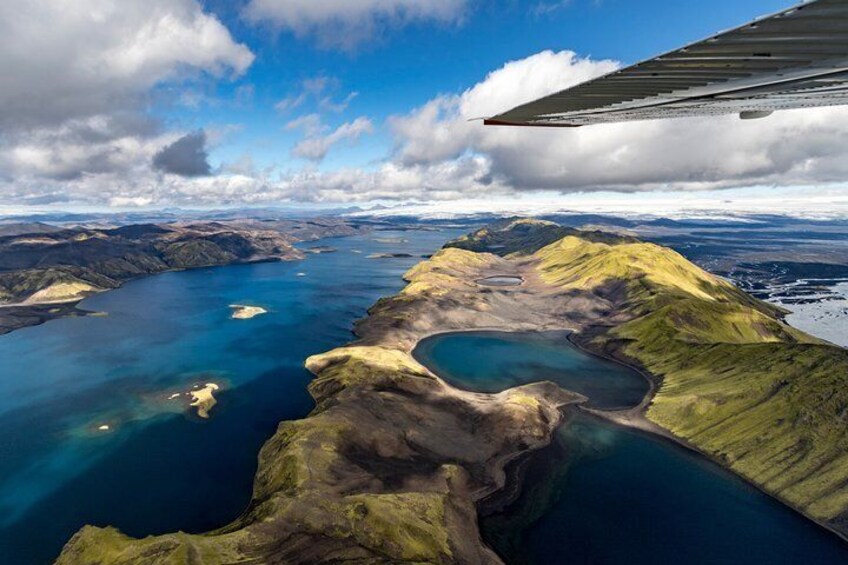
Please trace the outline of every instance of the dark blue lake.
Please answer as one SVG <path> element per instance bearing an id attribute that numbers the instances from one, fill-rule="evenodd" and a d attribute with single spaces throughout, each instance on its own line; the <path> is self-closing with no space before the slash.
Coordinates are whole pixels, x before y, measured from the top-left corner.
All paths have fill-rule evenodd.
<path id="1" fill-rule="evenodd" d="M 404 285 L 401 277 L 405 270 L 461 232 L 386 232 L 320 241 L 339 250 L 335 253 L 312 255 L 299 262 L 256 264 L 170 273 L 134 281 L 119 289 L 84 300 L 81 308 L 108 313 L 103 317 L 61 319 L 0 337 L 0 564 L 50 563 L 71 535 L 84 524 L 113 525 L 134 537 L 179 530 L 194 532 L 220 527 L 238 516 L 249 501 L 259 448 L 282 420 L 302 418 L 314 407 L 306 389 L 311 376 L 303 367 L 305 357 L 347 343 L 352 326 L 378 298 L 395 293 Z M 209 421 L 200 420 L 176 395 L 208 381 L 223 385 Z M 249 320 L 231 320 L 230 303 L 262 306 L 269 313 Z M 371 253 L 406 253 L 410 258 L 366 259 Z"/>
<path id="2" fill-rule="evenodd" d="M 848 563 L 848 544 L 800 515 L 707 460 L 668 441 L 611 424 L 576 410 L 568 424 L 560 429 L 552 444 L 522 464 L 523 490 L 517 500 L 505 502 L 480 520 L 485 540 L 510 563 L 561 564 L 633 564 L 684 563 L 688 565 L 715 564 L 796 565 Z M 594 399 L 596 406 L 638 404 L 633 395 L 643 377 L 626 369 L 611 372 L 607 362 L 575 350 L 561 334 L 516 334 L 488 332 L 434 336 L 421 344 L 415 353 L 418 360 L 455 385 L 471 390 L 496 391 L 534 380 L 551 380 Z M 598 379 L 607 387 L 598 396 Z"/>

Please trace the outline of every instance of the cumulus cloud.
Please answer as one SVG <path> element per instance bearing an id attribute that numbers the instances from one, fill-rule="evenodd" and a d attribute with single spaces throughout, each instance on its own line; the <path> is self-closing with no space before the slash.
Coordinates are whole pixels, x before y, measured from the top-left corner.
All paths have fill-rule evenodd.
<path id="1" fill-rule="evenodd" d="M 382 29 L 403 26 L 413 22 L 430 21 L 449 24 L 461 21 L 467 5 L 467 0 L 285 0 L 250 0 L 244 11 L 246 18 L 256 23 L 264 22 L 278 28 L 292 32 L 300 37 L 315 37 L 323 47 L 333 48 L 352 49 L 371 38 Z"/>
<path id="2" fill-rule="evenodd" d="M 839 186 L 848 176 L 848 109 L 840 107 L 779 112 L 766 120 L 742 121 L 735 117 L 673 120 L 602 125 L 575 129 L 509 128 L 486 127 L 470 119 L 488 116 L 615 69 L 620 63 L 588 59 L 566 52 L 543 52 L 502 66 L 462 93 L 440 95 L 419 107 L 388 120 L 395 145 L 383 162 L 368 168 L 345 168 L 329 172 L 310 165 L 300 170 L 259 169 L 248 159 L 223 168 L 221 174 L 204 176 L 164 175 L 150 167 L 156 154 L 180 141 L 202 154 L 204 145 L 195 137 L 192 144 L 177 134 L 163 133 L 134 114 L 114 112 L 62 121 L 61 127 L 30 128 L 28 141 L 0 147 L 0 191 L 8 202 L 50 204 L 72 201 L 86 204 L 139 205 L 216 205 L 284 202 L 366 202 L 374 200 L 433 201 L 504 198 L 538 191 L 587 194 L 596 191 L 710 191 L 745 186 Z M 303 132 L 304 137 L 292 151 L 296 156 L 319 162 L 332 148 L 372 132 L 375 126 L 364 117 L 330 128 L 318 114 L 307 114 L 289 122 L 286 128 Z M 331 87 L 309 84 L 309 88 L 322 93 Z M 844 202 L 845 188 L 833 188 Z"/>
<path id="3" fill-rule="evenodd" d="M 160 171 L 185 177 L 192 177 L 205 176 L 211 174 L 211 169 L 208 159 L 208 152 L 206 148 L 206 133 L 201 130 L 186 135 L 166 146 L 154 155 L 152 162 L 154 168 Z"/>
<path id="4" fill-rule="evenodd" d="M 84 117 L 117 108 L 124 109 L 152 87 L 187 70 L 200 70 L 219 76 L 229 73 L 241 74 L 253 62 L 253 55 L 246 46 L 235 42 L 221 22 L 205 12 L 195 0 L 81 0 L 73 2 L 58 2 L 54 0 L 29 0 L 25 2 L 0 2 L 0 73 L 3 77 L 3 87 L 0 91 L 0 124 L 6 128 L 17 125 L 56 124 L 69 118 Z"/>
<path id="5" fill-rule="evenodd" d="M 0 93 L 0 164 L 5 174 L 24 186 L 31 177 L 36 185 L 39 179 L 68 180 L 109 173 L 137 174 L 140 169 L 149 167 L 151 159 L 163 144 L 173 140 L 145 110 L 151 90 L 168 81 L 190 79 L 201 73 L 220 78 L 240 75 L 251 65 L 254 56 L 246 46 L 236 42 L 219 20 L 204 11 L 196 0 L 80 0 L 73 2 L 34 0 L 0 3 L 0 74 L 4 81 Z"/>
<path id="6" fill-rule="evenodd" d="M 133 113 L 116 113 L 109 115 L 97 115 L 79 119 L 72 119 L 55 126 L 36 127 L 23 131 L 6 131 L 0 145 L 0 176 L 13 180 L 29 177 L 57 180 L 69 180 L 85 175 L 132 169 L 137 160 L 150 155 L 155 149 L 152 142 L 158 130 L 156 124 L 143 116 Z"/>
<path id="7" fill-rule="evenodd" d="M 565 192 L 608 190 L 629 191 L 671 189 L 678 190 L 702 190 L 760 184 L 790 185 L 843 181 L 848 175 L 848 109 L 830 108 L 779 112 L 767 120 L 744 122 L 733 116 L 601 125 L 574 129 L 506 128 L 486 127 L 469 119 L 493 115 L 527 101 L 551 93 L 615 69 L 617 62 L 585 59 L 567 51 L 557 53 L 545 52 L 505 65 L 462 94 L 437 97 L 409 114 L 391 119 L 396 141 L 396 159 L 405 166 L 434 166 L 472 153 L 486 160 L 489 179 L 516 190 L 554 190 Z"/>
<path id="8" fill-rule="evenodd" d="M 296 129 L 303 129 L 305 133 L 305 138 L 294 146 L 291 153 L 297 157 L 317 162 L 323 160 L 332 147 L 344 141 L 351 142 L 358 140 L 362 135 L 373 133 L 374 129 L 372 121 L 365 117 L 359 117 L 353 121 L 344 123 L 332 131 L 325 125 L 317 114 L 309 114 L 288 123 L 286 127 L 291 130 Z"/>

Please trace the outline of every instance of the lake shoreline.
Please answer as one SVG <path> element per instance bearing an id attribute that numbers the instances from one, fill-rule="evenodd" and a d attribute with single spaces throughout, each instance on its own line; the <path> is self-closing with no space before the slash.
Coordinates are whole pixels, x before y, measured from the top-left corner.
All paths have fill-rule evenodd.
<path id="1" fill-rule="evenodd" d="M 166 535 L 138 540 L 124 537 L 116 530 L 85 527 L 66 546 L 59 563 L 73 563 L 73 556 L 102 546 L 104 539 L 130 552 L 145 548 L 161 559 L 184 551 L 214 551 L 235 560 L 244 556 L 301 562 L 345 555 L 365 560 L 489 563 L 501 561 L 481 538 L 476 503 L 505 488 L 509 463 L 518 467 L 522 456 L 550 445 L 563 417 L 563 407 L 588 400 L 547 382 L 514 387 L 495 394 L 472 393 L 453 386 L 416 360 L 412 352 L 425 337 L 450 332 L 567 330 L 586 332 L 604 322 L 607 330 L 632 322 L 636 315 L 624 306 L 627 296 L 621 287 L 604 287 L 603 292 L 565 286 L 547 278 L 544 253 L 507 258 L 448 246 L 404 274 L 407 285 L 400 293 L 377 300 L 354 326 L 354 339 L 346 345 L 308 358 L 305 366 L 315 376 L 308 388 L 317 406 L 305 419 L 283 422 L 261 450 L 251 506 L 235 523 L 209 534 L 185 536 Z M 519 270 L 526 283 L 519 288 L 487 289 L 473 282 L 508 270 Z M 610 236 L 588 233 L 583 239 L 567 235 L 565 245 L 605 249 Z M 684 261 L 670 251 L 647 246 L 672 263 Z M 522 232 L 528 222 L 513 222 L 501 230 Z M 685 263 L 686 270 L 712 282 L 710 276 Z M 295 541 L 310 541 L 308 557 L 298 553 L 304 545 Z M 645 245 L 613 239 L 610 246 Z M 328 540 L 326 530 L 331 527 L 337 535 Z M 641 404 L 645 403 L 644 389 L 640 388 Z M 722 292 L 733 292 L 715 283 Z"/>
<path id="2" fill-rule="evenodd" d="M 110 230 L 92 230 L 99 235 L 95 239 L 109 243 L 109 252 L 116 253 L 123 248 L 131 256 L 139 255 L 144 260 L 136 264 L 114 266 L 106 262 L 95 262 L 97 250 L 92 250 L 89 258 L 79 264 L 61 255 L 54 262 L 38 263 L 40 269 L 54 269 L 70 280 L 49 283 L 34 281 L 27 292 L 21 291 L 6 297 L 10 301 L 0 304 L 0 335 L 65 317 L 86 316 L 93 314 L 78 306 L 85 299 L 120 287 L 127 283 L 160 274 L 226 266 L 298 261 L 313 253 L 297 245 L 370 232 L 370 228 L 360 226 L 354 222 L 329 223 L 320 225 L 311 222 L 307 232 L 297 230 L 297 220 L 274 229 L 252 225 L 249 220 L 235 220 L 225 225 L 214 222 L 188 224 L 138 225 Z M 0 272 L 0 276 L 22 275 L 39 270 L 32 266 Z M 124 234 L 129 228 L 144 232 L 155 233 L 159 239 L 145 239 L 144 234 L 135 239 Z M 57 246 L 65 245 L 68 241 L 58 240 L 46 248 L 55 255 Z M 243 245 L 230 249 L 228 239 L 238 239 Z M 47 291 L 58 286 L 66 291 L 53 296 Z M 229 238 L 220 240 L 220 245 L 212 241 L 211 237 L 222 234 Z M 203 246 L 202 250 L 194 254 L 185 251 L 193 246 Z M 36 260 L 44 250 L 34 249 L 31 253 Z M 0 244 L 0 259 L 5 250 Z M 88 234 L 83 228 L 78 228 L 79 233 Z M 168 256 L 160 247 L 171 251 Z M 8 245 L 14 245 L 13 237 Z M 0 284 L 0 295 L 4 289 Z"/>
<path id="3" fill-rule="evenodd" d="M 206 535 L 166 535 L 136 540 L 108 528 L 83 527 L 66 545 L 58 563 L 74 563 L 74 556 L 101 548 L 104 537 L 130 551 L 143 547 L 161 559 L 183 550 L 212 551 L 232 556 L 245 555 L 287 556 L 294 562 L 314 562 L 346 555 L 362 560 L 487 563 L 501 562 L 480 538 L 474 502 L 502 488 L 506 477 L 502 469 L 522 453 L 549 445 L 562 414 L 560 407 L 586 399 L 549 384 L 520 386 L 500 394 L 473 394 L 451 387 L 413 359 L 409 351 L 423 334 L 477 326 L 561 329 L 565 321 L 550 310 L 547 296 L 532 297 L 509 290 L 487 293 L 470 281 L 503 271 L 506 261 L 487 256 L 470 265 L 464 262 L 476 255 L 449 249 L 412 268 L 403 276 L 409 284 L 398 294 L 378 300 L 354 327 L 355 338 L 349 344 L 306 359 L 306 368 L 316 376 L 308 387 L 317 407 L 304 419 L 282 423 L 260 451 L 252 501 L 245 512 L 230 525 Z M 400 328 L 395 320 L 422 320 L 427 312 L 448 312 L 453 308 L 455 315 Z M 434 264 L 463 272 L 446 280 L 440 275 L 432 279 L 421 267 Z M 299 544 L 280 546 L 278 539 L 312 539 L 307 557 Z M 491 301 L 497 309 L 481 319 L 476 299 Z M 464 294 L 429 292 L 431 280 Z M 328 539 L 324 532 L 328 528 L 342 528 L 346 535 Z M 400 534 L 396 535 L 384 531 L 388 520 Z M 339 514 L 350 516 L 352 522 L 338 523 Z M 414 508 L 394 500 L 414 500 Z M 474 420 L 474 426 L 456 425 Z M 425 517 L 444 514 L 443 519 Z"/>
<path id="4" fill-rule="evenodd" d="M 569 334 L 568 339 L 571 344 L 588 354 L 615 362 L 632 369 L 649 382 L 650 389 L 641 403 L 629 409 L 609 411 L 578 406 L 580 410 L 622 427 L 634 430 L 671 443 L 678 447 L 696 454 L 713 463 L 757 490 L 775 500 L 848 543 L 848 533 L 840 531 L 827 523 L 812 516 L 774 493 L 770 492 L 746 477 L 738 473 L 721 461 L 684 439 L 676 436 L 671 432 L 649 420 L 646 415 L 651 403 L 659 388 L 660 379 L 635 363 L 630 363 L 610 355 L 584 347 L 579 341 L 573 339 L 574 334 Z"/>
<path id="5" fill-rule="evenodd" d="M 720 471 L 765 495 L 847 543 L 848 536 L 824 522 L 813 517 L 775 494 L 771 493 L 747 478 L 735 472 L 727 465 L 683 439 L 647 419 L 646 413 L 659 387 L 656 377 L 634 363 L 585 347 L 575 337 L 581 333 L 571 328 L 529 330 L 491 327 L 428 333 L 415 343 L 410 352 L 413 358 L 449 386 L 465 390 L 450 382 L 434 368 L 425 355 L 419 352 L 419 347 L 424 341 L 435 338 L 474 334 L 511 335 L 557 333 L 562 333 L 569 344 L 582 352 L 595 358 L 612 362 L 632 370 L 648 383 L 649 389 L 638 405 L 629 408 L 608 410 L 588 407 L 584 402 L 563 407 L 563 418 L 557 430 L 561 430 L 570 425 L 575 416 L 571 411 L 578 411 L 585 415 L 666 443 L 683 452 L 693 454 L 705 463 L 713 464 Z M 478 502 L 478 508 L 483 510 L 481 516 L 497 514 L 499 508 L 507 507 L 520 498 L 526 487 L 525 480 L 528 465 L 538 457 L 543 457 L 552 444 L 539 449 L 520 454 L 504 468 L 506 480 L 501 488 Z"/>
<path id="6" fill-rule="evenodd" d="M 38 302 L 24 302 L 4 304 L 0 305 L 0 323 L 10 318 L 3 315 L 2 309 L 13 311 L 13 317 L 19 316 L 28 320 L 36 317 L 38 321 L 24 323 L 8 326 L 0 324 L 0 336 L 19 330 L 44 324 L 54 320 L 72 317 L 82 317 L 102 315 L 101 312 L 88 310 L 81 308 L 80 304 L 89 298 L 119 289 L 125 285 L 136 281 L 167 274 L 181 272 L 205 269 L 213 269 L 243 265 L 256 265 L 265 263 L 288 262 L 299 261 L 303 258 L 278 258 L 269 257 L 246 261 L 239 261 L 218 265 L 207 265 L 185 268 L 175 268 L 153 273 L 146 273 L 119 281 L 118 285 L 112 288 L 100 288 L 86 292 L 86 295 L 65 300 L 57 300 Z M 52 313 L 51 309 L 60 309 L 60 312 Z"/>
<path id="7" fill-rule="evenodd" d="M 728 474 L 802 516 L 828 532 L 848 543 L 848 534 L 841 532 L 828 524 L 811 516 L 792 504 L 736 472 L 720 460 L 711 456 L 694 445 L 649 420 L 645 415 L 659 387 L 657 377 L 635 363 L 630 363 L 620 358 L 586 347 L 575 338 L 582 332 L 573 328 L 526 329 L 509 325 L 502 327 L 481 327 L 443 331 L 435 331 L 424 334 L 411 348 L 410 353 L 412 357 L 449 386 L 463 390 L 448 381 L 426 362 L 420 353 L 416 354 L 421 343 L 431 338 L 468 334 L 529 334 L 562 333 L 569 344 L 585 354 L 620 365 L 637 373 L 648 383 L 649 389 L 638 405 L 629 408 L 608 410 L 588 407 L 583 403 L 574 404 L 573 408 L 588 415 L 627 429 L 673 444 L 677 448 L 699 456 L 706 462 L 712 463 Z M 501 496 L 514 500 L 520 496 L 524 486 L 521 479 L 525 464 L 542 453 L 546 448 L 521 454 L 506 467 L 507 480 L 502 489 L 489 495 L 495 500 L 480 500 L 485 504 L 509 504 L 510 500 L 501 500 Z M 569 425 L 571 418 L 565 413 L 558 429 Z M 509 478 L 517 482 L 510 485 Z M 563 410 L 573 409 L 570 405 Z"/>
<path id="8" fill-rule="evenodd" d="M 244 512 L 250 499 L 258 452 L 264 442 L 274 434 L 280 421 L 304 418 L 315 406 L 306 389 L 311 379 L 302 363 L 308 356 L 349 342 L 351 325 L 380 297 L 398 292 L 403 286 L 398 271 L 415 260 L 375 265 L 349 253 L 311 255 L 306 263 L 271 262 L 168 273 L 161 277 L 145 277 L 82 303 L 86 309 L 111 311 L 109 318 L 62 320 L 1 338 L 7 386 L 27 381 L 26 367 L 38 368 L 32 380 L 67 379 L 62 387 L 42 387 L 46 394 L 32 401 L 36 407 L 53 401 L 66 403 L 70 419 L 65 425 L 65 410 L 22 414 L 3 429 L 5 436 L 28 437 L 15 457 L 3 461 L 4 486 L 10 494 L 12 473 L 42 459 L 86 450 L 73 465 L 54 465 L 55 471 L 36 484 L 35 496 L 19 500 L 22 518 L 0 533 L 1 562 L 26 563 L 32 545 L 33 562 L 52 562 L 68 539 L 84 524 L 114 524 L 129 534 L 141 537 L 171 531 L 202 532 L 225 525 Z M 192 385 L 210 382 L 222 386 L 209 419 L 202 419 L 189 404 Z M 261 304 L 276 315 L 242 322 L 229 319 L 228 303 Z M 422 252 L 444 242 L 442 233 L 415 233 L 410 248 Z M 330 240 L 340 248 L 378 248 L 369 234 Z M 48 445 L 49 451 L 36 451 L 44 425 L 57 440 Z M 52 498 L 57 512 L 42 512 L 39 500 Z M 313 301 L 318 290 L 334 297 L 333 301 Z M 147 444 L 162 457 L 144 458 Z M 297 270 L 309 270 L 309 279 L 295 278 Z M 149 496 L 137 486 L 150 479 Z M 30 540 L 37 535 L 44 541 L 37 549 Z M 82 392 L 83 384 L 96 381 L 101 383 Z M 16 558 L 5 558 L 7 545 Z M 38 386 L 31 386 L 32 395 L 40 395 Z M 14 402 L 29 402 L 23 393 Z M 96 428 L 103 424 L 111 425 L 108 432 Z M 213 498 L 202 493 L 219 491 Z"/>

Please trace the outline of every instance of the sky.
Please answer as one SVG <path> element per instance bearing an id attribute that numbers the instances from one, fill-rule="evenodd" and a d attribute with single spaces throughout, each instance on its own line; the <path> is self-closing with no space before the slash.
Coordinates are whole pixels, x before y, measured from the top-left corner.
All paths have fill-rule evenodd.
<path id="1" fill-rule="evenodd" d="M 764 120 L 743 123 L 734 117 L 612 124 L 569 130 L 490 128 L 473 121 L 792 5 L 792 0 L 713 0 L 704 3 L 661 0 L 32 0 L 0 3 L 0 214 L 48 208 L 124 209 L 173 207 L 390 205 L 401 204 L 470 211 L 499 202 L 548 203 L 650 207 L 661 199 L 716 202 L 716 208 L 735 201 L 848 213 L 848 108 L 785 111 Z"/>

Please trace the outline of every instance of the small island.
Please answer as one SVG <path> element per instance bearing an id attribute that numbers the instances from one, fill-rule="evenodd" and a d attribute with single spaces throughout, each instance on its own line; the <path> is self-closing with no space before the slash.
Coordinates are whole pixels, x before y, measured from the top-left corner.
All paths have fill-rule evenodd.
<path id="1" fill-rule="evenodd" d="M 329 246 L 314 246 L 304 250 L 305 253 L 312 254 L 319 254 L 334 253 L 338 251 L 336 248 Z"/>
<path id="2" fill-rule="evenodd" d="M 229 306 L 234 310 L 230 318 L 237 319 L 251 319 L 257 316 L 268 313 L 263 307 L 243 305 L 234 304 Z"/>
<path id="3" fill-rule="evenodd" d="M 208 419 L 210 410 L 218 403 L 214 396 L 214 392 L 218 391 L 220 387 L 217 383 L 205 383 L 204 387 L 189 391 L 193 399 L 190 406 L 197 408 L 197 415 L 201 418 Z"/>

